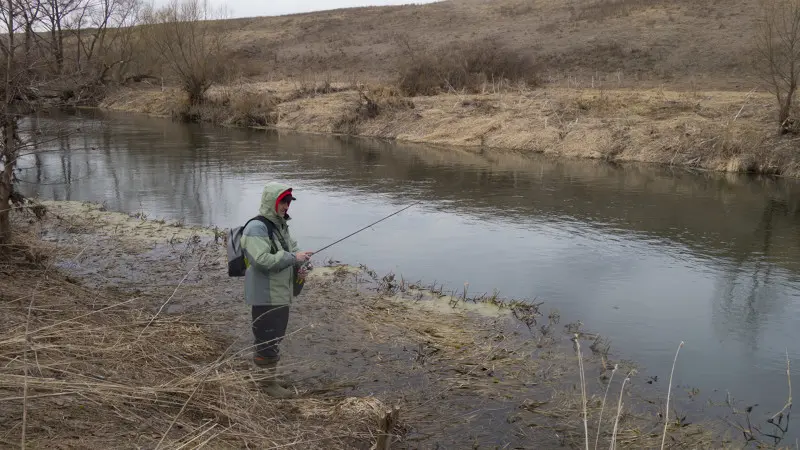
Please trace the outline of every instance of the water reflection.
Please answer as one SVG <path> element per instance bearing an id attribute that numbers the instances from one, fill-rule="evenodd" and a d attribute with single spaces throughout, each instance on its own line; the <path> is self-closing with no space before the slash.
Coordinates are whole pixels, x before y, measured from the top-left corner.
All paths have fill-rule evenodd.
<path id="1" fill-rule="evenodd" d="M 81 129 L 81 133 L 40 144 L 39 149 L 58 150 L 32 154 L 23 159 L 21 177 L 25 194 L 61 199 L 104 201 L 112 210 L 143 211 L 155 217 L 185 218 L 187 222 L 225 226 L 241 223 L 255 212 L 263 183 L 274 178 L 295 185 L 299 201 L 292 205 L 297 235 L 308 248 L 318 248 L 417 199 L 424 203 L 331 251 L 330 257 L 403 273 L 407 278 L 444 282 L 455 288 L 468 281 L 474 292 L 499 289 L 506 295 L 547 300 L 568 318 L 580 319 L 612 339 L 614 348 L 666 379 L 677 342 L 688 342 L 675 376 L 680 383 L 749 393 L 763 404 L 782 401 L 784 391 L 780 373 L 785 347 L 796 358 L 800 341 L 798 289 L 800 266 L 800 195 L 798 183 L 764 178 L 698 173 L 634 165 L 621 167 L 597 161 L 533 158 L 488 152 L 481 154 L 370 140 L 185 125 L 148 117 L 81 112 L 78 116 L 39 118 L 32 127 L 51 130 L 33 138 L 43 141 L 57 128 Z M 753 380 L 776 381 L 753 385 Z"/>

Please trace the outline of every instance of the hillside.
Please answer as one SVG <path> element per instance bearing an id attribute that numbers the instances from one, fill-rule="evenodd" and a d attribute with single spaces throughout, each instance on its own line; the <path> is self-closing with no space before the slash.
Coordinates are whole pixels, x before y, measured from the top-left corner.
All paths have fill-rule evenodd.
<path id="1" fill-rule="evenodd" d="M 450 0 L 426 5 L 345 9 L 287 16 L 238 19 L 221 22 L 231 32 L 235 59 L 243 66 L 245 75 L 260 80 L 312 77 L 338 80 L 385 81 L 396 78 L 396 68 L 403 60 L 441 43 L 458 43 L 466 46 L 479 41 L 491 40 L 533 58 L 544 79 L 564 87 L 589 86 L 593 77 L 601 79 L 611 87 L 667 84 L 689 89 L 752 89 L 751 54 L 756 31 L 753 25 L 759 10 L 755 0 L 736 0 L 725 2 L 717 0 L 575 0 L 564 2 L 549 0 L 502 0 L 489 2 L 477 0 Z"/>

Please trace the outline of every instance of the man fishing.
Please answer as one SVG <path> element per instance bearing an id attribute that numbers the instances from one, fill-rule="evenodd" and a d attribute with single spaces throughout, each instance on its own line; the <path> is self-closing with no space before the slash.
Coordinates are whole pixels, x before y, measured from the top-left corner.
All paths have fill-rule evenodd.
<path id="1" fill-rule="evenodd" d="M 279 385 L 277 378 L 277 367 L 280 357 L 278 345 L 285 336 L 288 322 L 290 305 L 294 296 L 295 268 L 298 277 L 304 278 L 306 274 L 304 263 L 308 262 L 313 253 L 309 251 L 299 251 L 298 242 L 291 237 L 288 225 L 290 218 L 288 211 L 291 202 L 296 199 L 288 186 L 275 182 L 270 182 L 265 187 L 262 194 L 259 214 L 272 224 L 268 224 L 261 220 L 250 220 L 244 228 L 241 237 L 241 246 L 246 260 L 245 285 L 244 290 L 246 304 L 252 307 L 252 329 L 255 343 L 254 364 L 271 372 L 270 376 L 263 387 L 268 395 L 278 398 L 288 398 L 292 396 L 292 392 Z"/>
<path id="2" fill-rule="evenodd" d="M 289 317 L 289 310 L 292 299 L 302 290 L 307 272 L 306 267 L 312 255 L 325 250 L 419 203 L 415 202 L 352 233 L 314 252 L 299 250 L 298 242 L 291 237 L 288 226 L 288 209 L 294 198 L 291 187 L 271 181 L 264 187 L 258 216 L 249 220 L 245 225 L 231 230 L 228 237 L 229 276 L 245 276 L 245 301 L 252 309 L 252 330 L 255 342 L 254 364 L 271 372 L 271 376 L 263 387 L 267 394 L 277 398 L 287 398 L 292 396 L 291 392 L 279 385 L 276 375 L 277 367 L 280 358 L 278 345 L 285 335 Z"/>

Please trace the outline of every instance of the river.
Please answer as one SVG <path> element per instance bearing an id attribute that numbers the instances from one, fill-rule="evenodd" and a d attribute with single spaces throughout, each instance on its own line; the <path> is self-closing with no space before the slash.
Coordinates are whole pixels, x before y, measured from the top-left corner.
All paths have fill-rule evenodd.
<path id="1" fill-rule="evenodd" d="M 46 114 L 26 124 L 35 128 L 36 153 L 20 159 L 20 191 L 47 199 L 103 202 L 111 209 L 202 225 L 235 226 L 257 213 L 263 183 L 274 179 L 293 186 L 297 200 L 290 209 L 294 234 L 304 249 L 316 249 L 415 201 L 421 203 L 316 256 L 319 263 L 332 259 L 352 264 L 363 263 L 381 273 L 393 272 L 410 281 L 444 284 L 446 288 L 476 294 L 498 290 L 503 297 L 544 301 L 544 312 L 558 308 L 563 324 L 580 320 L 586 330 L 600 333 L 611 341 L 612 357 L 637 361 L 641 384 L 651 375 L 664 392 L 677 345 L 685 340 L 675 371 L 675 396 L 700 408 L 710 399 L 723 402 L 727 392 L 744 406 L 758 402 L 754 418 L 760 420 L 782 408 L 787 397 L 786 354 L 796 363 L 800 347 L 800 182 L 639 165 L 618 166 L 600 161 L 555 159 L 544 156 L 525 157 L 494 152 L 479 153 L 362 139 L 184 124 L 146 116 L 82 111 L 72 114 Z M 790 429 L 791 442 L 800 434 Z"/>

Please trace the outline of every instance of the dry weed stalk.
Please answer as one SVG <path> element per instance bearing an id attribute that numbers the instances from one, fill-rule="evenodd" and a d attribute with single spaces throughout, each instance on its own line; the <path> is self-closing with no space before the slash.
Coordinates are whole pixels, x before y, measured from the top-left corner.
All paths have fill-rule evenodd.
<path id="1" fill-rule="evenodd" d="M 678 347 L 673 363 L 669 381 L 667 397 L 665 409 L 664 424 L 664 429 L 662 437 L 661 448 L 663 450 L 665 442 L 669 421 L 668 417 L 669 413 L 669 403 L 671 394 L 671 390 L 674 372 L 679 352 L 682 347 L 683 347 L 684 343 L 682 340 Z"/>
<path id="2" fill-rule="evenodd" d="M 18 445 L 34 448 L 56 441 L 66 446 L 108 448 L 124 441 L 134 446 L 152 448 L 243 447 L 350 448 L 372 444 L 384 406 L 375 398 L 350 398 L 342 399 L 300 398 L 288 401 L 274 401 L 260 392 L 256 385 L 270 375 L 251 369 L 242 350 L 232 351 L 233 346 L 201 325 L 198 316 L 162 316 L 154 319 L 150 299 L 125 298 L 115 291 L 97 291 L 79 285 L 55 271 L 49 274 L 43 265 L 24 265 L 13 257 L 0 263 L 0 269 L 13 275 L 0 281 L 3 312 L 0 322 L 4 334 L 0 342 L 0 422 L 24 434 Z M 48 253 L 41 242 L 27 242 L 27 253 Z"/>
<path id="3" fill-rule="evenodd" d="M 627 374 L 625 379 L 624 379 L 621 387 L 619 400 L 618 404 L 618 408 L 613 428 L 612 436 L 611 441 L 611 450 L 615 450 L 617 443 L 617 437 L 619 424 L 622 411 L 622 402 L 624 390 L 626 383 L 630 381 L 630 377 L 635 373 L 635 368 Z"/>
<path id="4" fill-rule="evenodd" d="M 775 430 L 766 431 L 761 429 L 761 427 L 753 422 L 751 415 L 756 405 L 747 406 L 744 410 L 745 420 L 745 425 L 726 419 L 727 423 L 742 434 L 746 446 L 753 443 L 759 448 L 785 448 L 780 446 L 781 442 L 784 440 L 789 429 L 793 399 L 791 379 L 791 369 L 788 349 L 786 349 L 786 369 L 788 389 L 788 397 L 782 409 L 768 418 L 765 422 L 775 428 Z M 735 406 L 734 401 L 728 391 L 725 402 L 735 415 L 741 414 Z M 765 438 L 773 442 L 764 442 Z"/>
<path id="5" fill-rule="evenodd" d="M 590 449 L 589 448 L 588 421 L 587 399 L 586 390 L 586 384 L 584 368 L 581 352 L 580 343 L 578 334 L 574 334 L 574 340 L 578 361 L 580 376 L 582 403 L 584 429 L 585 445 L 586 450 Z"/>
<path id="6" fill-rule="evenodd" d="M 598 448 L 600 432 L 602 423 L 602 417 L 605 406 L 608 393 L 612 384 L 614 375 L 618 369 L 618 364 L 615 364 L 610 377 L 608 384 L 606 388 L 601 407 L 601 410 L 599 414 L 595 446 L 595 450 Z"/>

